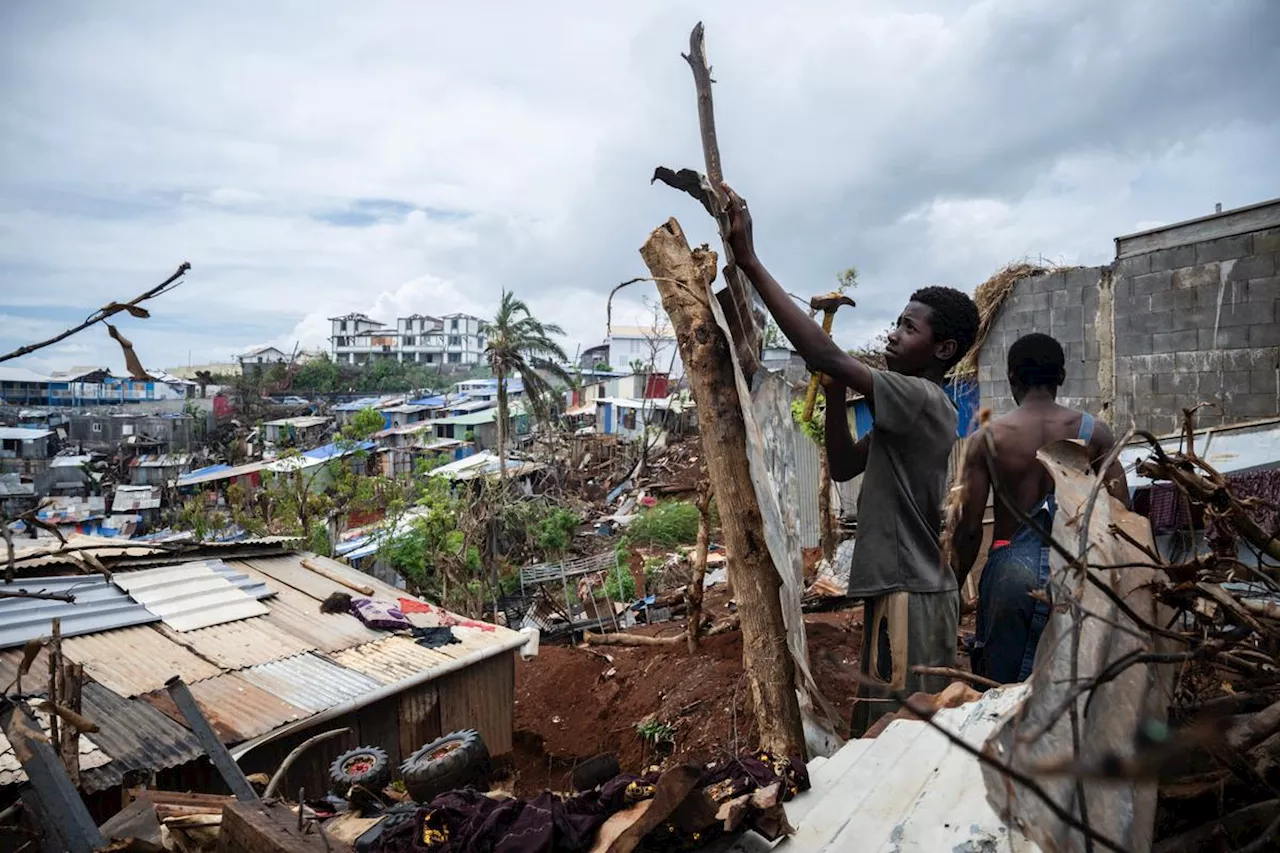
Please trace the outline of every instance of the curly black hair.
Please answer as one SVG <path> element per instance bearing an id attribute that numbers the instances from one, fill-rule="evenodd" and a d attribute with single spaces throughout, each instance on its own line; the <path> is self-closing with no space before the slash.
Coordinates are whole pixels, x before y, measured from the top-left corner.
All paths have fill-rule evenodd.
<path id="1" fill-rule="evenodd" d="M 1051 336 L 1040 333 L 1031 333 L 1020 338 L 1010 347 L 1007 357 L 1008 373 L 1026 388 L 1045 388 L 1055 390 L 1061 386 L 1065 377 L 1065 356 L 1061 344 Z"/>
<path id="2" fill-rule="evenodd" d="M 957 345 L 955 353 L 945 367 L 950 368 L 960 361 L 975 342 L 980 323 L 979 311 L 973 299 L 963 292 L 953 288 L 940 286 L 930 286 L 919 289 L 911 295 L 910 300 L 927 306 L 932 310 L 931 323 L 936 341 L 955 340 Z"/>

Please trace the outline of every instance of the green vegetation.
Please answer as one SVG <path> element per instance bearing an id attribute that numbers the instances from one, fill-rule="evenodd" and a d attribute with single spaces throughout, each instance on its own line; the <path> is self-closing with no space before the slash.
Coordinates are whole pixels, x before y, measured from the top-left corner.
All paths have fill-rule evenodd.
<path id="1" fill-rule="evenodd" d="M 671 725 L 650 717 L 636 724 L 636 729 L 641 738 L 652 744 L 669 743 L 674 743 L 675 730 Z"/>
<path id="2" fill-rule="evenodd" d="M 674 548 L 681 545 L 690 545 L 696 541 L 699 519 L 697 507 L 691 503 L 671 500 L 643 510 L 629 526 L 627 536 L 631 544 L 638 546 Z"/>

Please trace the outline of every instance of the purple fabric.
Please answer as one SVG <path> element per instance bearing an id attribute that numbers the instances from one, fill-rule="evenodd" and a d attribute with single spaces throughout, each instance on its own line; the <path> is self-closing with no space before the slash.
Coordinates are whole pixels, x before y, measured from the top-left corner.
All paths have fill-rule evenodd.
<path id="1" fill-rule="evenodd" d="M 352 601 L 352 611 L 366 626 L 377 629 L 394 631 L 411 629 L 413 626 L 396 604 L 388 601 L 365 598 L 357 598 Z"/>
<path id="2" fill-rule="evenodd" d="M 1269 536 L 1276 537 L 1280 532 L 1280 513 L 1275 508 L 1280 505 L 1280 468 L 1226 476 L 1228 487 L 1235 497 L 1245 502 L 1250 516 Z M 1237 536 L 1229 519 L 1223 516 L 1210 516 L 1205 538 L 1217 554 L 1235 554 Z"/>

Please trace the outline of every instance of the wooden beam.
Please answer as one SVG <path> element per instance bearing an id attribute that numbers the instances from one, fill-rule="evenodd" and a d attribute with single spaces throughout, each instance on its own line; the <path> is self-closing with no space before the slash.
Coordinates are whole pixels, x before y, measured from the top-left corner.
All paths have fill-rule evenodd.
<path id="1" fill-rule="evenodd" d="M 350 846 L 333 838 L 321 837 L 319 829 L 299 830 L 297 814 L 281 806 L 268 807 L 259 802 L 250 803 L 237 801 L 226 804 L 223 809 L 217 853 L 332 853 L 348 853 L 352 850 Z"/>

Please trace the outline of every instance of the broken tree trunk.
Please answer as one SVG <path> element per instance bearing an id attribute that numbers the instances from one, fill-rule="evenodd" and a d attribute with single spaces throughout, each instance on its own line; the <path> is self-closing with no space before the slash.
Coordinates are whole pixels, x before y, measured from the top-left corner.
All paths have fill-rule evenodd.
<path id="1" fill-rule="evenodd" d="M 697 407 L 708 477 L 720 508 L 726 548 L 733 558 L 728 566 L 739 609 L 744 649 L 744 665 L 763 748 L 781 756 L 806 754 L 798 699 L 795 690 L 795 664 L 790 655 L 780 596 L 781 579 L 773 563 L 764 536 L 762 515 L 749 469 L 745 426 L 729 343 L 713 316 L 710 286 L 716 275 L 717 255 L 707 247 L 691 250 L 678 222 L 673 218 L 653 231 L 639 252 L 655 280 L 665 309 L 672 322 L 691 392 Z"/>
<path id="2" fill-rule="evenodd" d="M 64 719 L 60 731 L 58 746 L 63 763 L 73 784 L 80 787 L 79 739 L 81 728 L 72 724 L 71 720 Z M 76 715 L 80 715 L 82 711 L 82 695 L 83 669 L 81 665 L 71 662 L 63 663 L 62 670 L 60 704 Z"/>
<path id="3" fill-rule="evenodd" d="M 704 587 L 707 563 L 707 553 L 710 542 L 710 505 L 711 491 L 709 486 L 704 483 L 698 490 L 697 507 L 699 514 L 699 525 L 696 538 L 692 577 L 687 590 L 687 621 L 688 648 L 691 653 L 695 652 L 699 645 Z"/>

